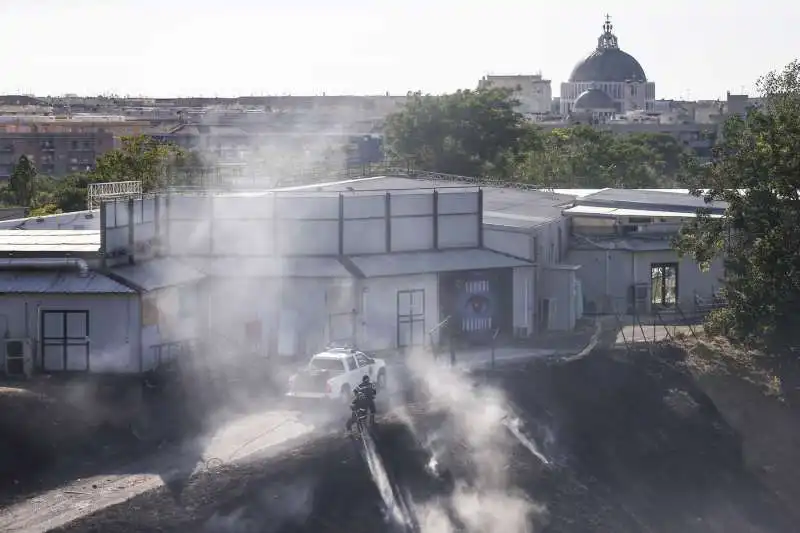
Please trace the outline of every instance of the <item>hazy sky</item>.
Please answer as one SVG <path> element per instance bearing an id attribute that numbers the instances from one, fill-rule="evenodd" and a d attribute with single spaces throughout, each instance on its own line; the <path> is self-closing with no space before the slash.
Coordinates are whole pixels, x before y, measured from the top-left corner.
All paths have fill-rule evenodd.
<path id="1" fill-rule="evenodd" d="M 285 94 L 404 94 L 409 90 L 440 92 L 475 86 L 482 74 L 539 73 L 552 80 L 554 96 L 576 62 L 594 49 L 606 11 L 611 15 L 621 48 L 640 60 L 649 79 L 655 81 L 657 98 L 718 98 L 727 92 L 752 91 L 755 80 L 769 70 L 780 68 L 800 54 L 800 4 L 787 0 L 761 0 L 757 2 L 707 0 L 652 2 L 577 0 L 547 3 L 535 0 L 405 0 L 401 2 L 377 0 L 0 0 L 0 93 L 85 94 L 111 93 L 150 96 Z"/>

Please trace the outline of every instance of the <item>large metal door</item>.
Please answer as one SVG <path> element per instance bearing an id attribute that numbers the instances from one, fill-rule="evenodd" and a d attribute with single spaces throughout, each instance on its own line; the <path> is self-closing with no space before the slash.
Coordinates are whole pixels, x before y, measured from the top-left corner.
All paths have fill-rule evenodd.
<path id="1" fill-rule="evenodd" d="M 425 323 L 425 294 L 424 290 L 401 290 L 397 292 L 397 345 L 399 348 L 411 346 L 424 345 L 426 340 Z"/>
<path id="2" fill-rule="evenodd" d="M 90 341 L 89 336 L 89 312 L 76 310 L 62 311 L 45 310 L 41 312 L 41 341 L 42 369 L 46 372 L 84 372 L 89 370 Z"/>

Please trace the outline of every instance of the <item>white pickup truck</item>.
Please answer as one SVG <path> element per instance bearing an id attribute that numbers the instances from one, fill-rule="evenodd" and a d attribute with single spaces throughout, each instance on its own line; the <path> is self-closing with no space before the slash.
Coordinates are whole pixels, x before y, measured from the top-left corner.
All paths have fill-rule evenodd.
<path id="1" fill-rule="evenodd" d="M 313 355 L 307 366 L 289 378 L 289 389 L 287 396 L 296 398 L 340 400 L 349 403 L 353 395 L 353 390 L 361 381 L 364 375 L 368 375 L 376 385 L 379 391 L 386 386 L 386 364 L 384 360 L 372 358 L 357 350 L 345 348 L 335 348 Z"/>

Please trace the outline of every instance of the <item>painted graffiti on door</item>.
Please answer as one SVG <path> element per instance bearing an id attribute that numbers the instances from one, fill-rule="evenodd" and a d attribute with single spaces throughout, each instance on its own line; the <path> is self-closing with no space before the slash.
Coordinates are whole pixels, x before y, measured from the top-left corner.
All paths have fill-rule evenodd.
<path id="1" fill-rule="evenodd" d="M 482 338 L 490 335 L 493 328 L 495 309 L 495 300 L 493 292 L 493 284 L 487 279 L 480 276 L 470 279 L 459 280 L 456 285 L 458 296 L 458 309 L 462 333 L 471 338 Z"/>

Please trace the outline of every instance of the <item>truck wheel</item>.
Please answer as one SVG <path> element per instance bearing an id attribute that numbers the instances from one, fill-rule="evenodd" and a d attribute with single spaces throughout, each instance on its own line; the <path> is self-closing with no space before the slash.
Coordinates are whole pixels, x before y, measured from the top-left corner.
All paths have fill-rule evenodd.
<path id="1" fill-rule="evenodd" d="M 383 390 L 386 386 L 386 375 L 385 371 L 381 370 L 378 375 L 377 380 L 377 387 L 379 390 Z"/>

